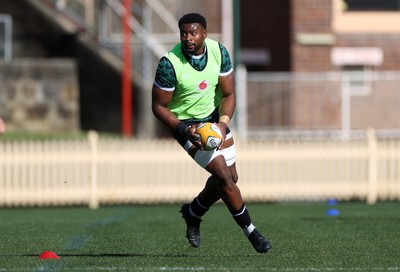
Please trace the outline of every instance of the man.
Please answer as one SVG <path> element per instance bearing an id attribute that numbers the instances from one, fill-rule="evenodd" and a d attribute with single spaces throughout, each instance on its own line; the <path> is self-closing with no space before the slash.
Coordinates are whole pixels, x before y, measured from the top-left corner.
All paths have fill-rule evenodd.
<path id="1" fill-rule="evenodd" d="M 232 134 L 228 127 L 235 109 L 236 101 L 233 70 L 231 61 L 228 53 L 224 46 L 213 40 L 207 38 L 207 27 L 205 18 L 196 12 L 182 16 L 178 24 L 180 31 L 180 42 L 159 61 L 152 92 L 152 109 L 155 116 L 170 128 L 175 138 L 194 160 L 211 174 L 204 188 L 190 204 L 184 204 L 180 210 L 187 226 L 186 236 L 192 247 L 200 247 L 200 226 L 201 218 L 209 209 L 212 205 L 220 199 L 225 203 L 237 224 L 241 227 L 256 251 L 262 253 L 266 252 L 271 248 L 270 244 L 256 228 L 252 223 L 249 213 L 242 199 L 240 190 L 236 184 L 238 177 L 235 164 L 235 147 Z M 204 151 L 195 132 L 198 125 L 204 122 L 215 122 L 222 133 L 224 141 L 218 149 L 211 151 Z"/>

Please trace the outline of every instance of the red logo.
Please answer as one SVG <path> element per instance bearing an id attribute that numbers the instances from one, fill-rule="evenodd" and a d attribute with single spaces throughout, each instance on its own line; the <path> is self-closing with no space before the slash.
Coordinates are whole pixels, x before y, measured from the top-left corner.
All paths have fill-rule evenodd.
<path id="1" fill-rule="evenodd" d="M 208 82 L 205 80 L 203 80 L 198 86 L 198 90 L 203 91 L 207 89 L 208 87 Z"/>

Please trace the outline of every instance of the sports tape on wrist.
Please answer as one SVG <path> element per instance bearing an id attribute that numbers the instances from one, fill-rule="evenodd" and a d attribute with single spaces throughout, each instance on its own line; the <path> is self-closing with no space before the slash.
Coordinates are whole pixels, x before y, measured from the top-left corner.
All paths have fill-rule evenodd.
<path id="1" fill-rule="evenodd" d="M 182 134 L 185 133 L 186 128 L 188 127 L 185 123 L 181 122 L 180 121 L 175 129 L 175 130 L 178 134 Z"/>

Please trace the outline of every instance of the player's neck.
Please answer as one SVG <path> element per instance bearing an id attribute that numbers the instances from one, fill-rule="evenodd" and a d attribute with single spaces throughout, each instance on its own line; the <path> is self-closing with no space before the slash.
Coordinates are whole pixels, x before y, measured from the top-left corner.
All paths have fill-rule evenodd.
<path id="1" fill-rule="evenodd" d="M 187 52 L 185 52 L 185 50 L 182 51 L 189 57 L 195 59 L 199 59 L 203 57 L 207 50 L 206 46 L 204 45 L 202 52 L 202 53 L 195 54 L 191 54 Z"/>

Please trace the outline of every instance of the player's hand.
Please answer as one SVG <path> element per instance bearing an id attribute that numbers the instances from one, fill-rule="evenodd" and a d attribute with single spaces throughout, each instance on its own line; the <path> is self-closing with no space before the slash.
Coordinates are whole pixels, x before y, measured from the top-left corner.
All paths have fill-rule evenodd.
<path id="1" fill-rule="evenodd" d="M 200 124 L 194 124 L 196 125 L 192 125 L 187 128 L 187 136 L 189 141 L 198 148 L 198 149 L 203 150 L 203 147 L 200 141 L 200 137 L 199 136 L 196 132 L 197 128 Z"/>

